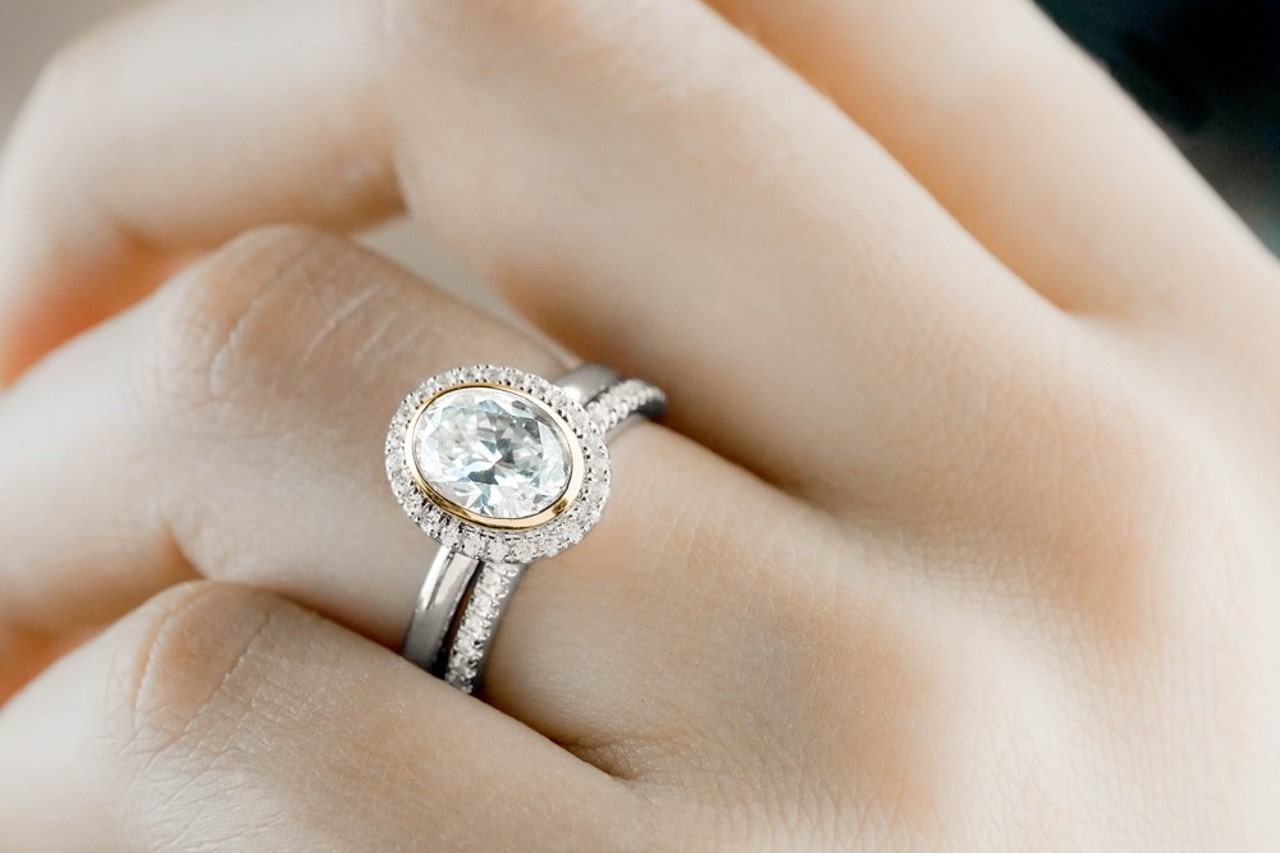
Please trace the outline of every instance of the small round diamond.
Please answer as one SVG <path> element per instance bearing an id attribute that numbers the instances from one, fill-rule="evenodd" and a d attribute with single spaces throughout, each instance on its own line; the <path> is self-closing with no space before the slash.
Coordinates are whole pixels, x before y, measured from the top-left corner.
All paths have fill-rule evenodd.
<path id="1" fill-rule="evenodd" d="M 519 519 L 533 517 L 553 506 L 563 496 L 572 475 L 572 458 L 567 437 L 551 415 L 523 395 L 499 388 L 475 386 L 453 389 L 438 396 L 422 411 L 412 438 L 412 453 L 418 472 L 432 490 L 452 504 L 484 518 Z"/>

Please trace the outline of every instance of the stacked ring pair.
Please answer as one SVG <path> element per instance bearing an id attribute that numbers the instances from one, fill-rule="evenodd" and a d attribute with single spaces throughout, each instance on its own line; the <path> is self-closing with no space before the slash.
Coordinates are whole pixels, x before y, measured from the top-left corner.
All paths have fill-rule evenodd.
<path id="1" fill-rule="evenodd" d="M 584 365 L 555 383 L 512 368 L 482 365 L 455 369 L 429 378 L 404 399 L 390 425 L 386 446 L 387 473 L 395 496 L 409 517 L 440 546 L 428 570 L 403 642 L 403 656 L 469 694 L 478 685 L 492 640 L 512 593 L 529 564 L 577 544 L 600 519 L 609 495 L 611 470 L 606 441 L 639 419 L 660 417 L 665 410 L 665 395 L 644 381 L 623 378 L 602 365 Z"/>

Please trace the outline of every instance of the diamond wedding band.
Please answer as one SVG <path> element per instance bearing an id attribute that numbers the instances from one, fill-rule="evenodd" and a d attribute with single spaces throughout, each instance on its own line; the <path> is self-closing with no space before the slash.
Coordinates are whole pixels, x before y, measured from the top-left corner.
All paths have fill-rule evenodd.
<path id="1" fill-rule="evenodd" d="M 600 365 L 585 365 L 554 384 L 510 367 L 480 366 L 455 369 L 428 379 L 404 399 L 391 423 L 386 444 L 387 470 L 393 493 L 410 518 L 440 546 L 427 573 L 401 649 L 405 657 L 469 694 L 477 686 L 493 636 L 517 583 L 530 562 L 556 554 L 579 542 L 601 517 L 609 492 L 611 473 L 606 440 L 639 419 L 660 417 L 666 408 L 663 392 L 646 382 L 623 378 Z"/>

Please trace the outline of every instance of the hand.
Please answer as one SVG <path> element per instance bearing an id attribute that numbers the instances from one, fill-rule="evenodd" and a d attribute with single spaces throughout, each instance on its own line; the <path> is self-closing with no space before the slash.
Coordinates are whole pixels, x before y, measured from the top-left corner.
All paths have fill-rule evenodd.
<path id="1" fill-rule="evenodd" d="M 191 0 L 153 4 L 72 48 L 53 64 L 10 145 L 0 181 L 0 332 L 8 375 L 23 377 L 0 401 L 0 632 L 27 669 L 69 632 L 118 621 L 29 684 L 0 714 L 0 825 L 14 849 L 697 847 L 1140 848 L 1266 846 L 1277 838 L 1280 497 L 1280 279 L 1275 264 L 1144 120 L 1028 3 L 699 2 Z M 642 426 L 614 446 L 615 492 L 604 521 L 583 544 L 531 569 L 502 625 L 486 677 L 488 708 L 427 677 L 393 654 L 431 549 L 389 496 L 382 472 L 383 430 L 400 396 L 425 376 L 462 363 L 503 362 L 554 378 L 567 364 L 536 338 L 461 304 L 342 239 L 299 227 L 234 234 L 282 220 L 344 231 L 395 213 L 404 205 L 561 346 L 662 384 L 673 397 L 669 428 Z"/>

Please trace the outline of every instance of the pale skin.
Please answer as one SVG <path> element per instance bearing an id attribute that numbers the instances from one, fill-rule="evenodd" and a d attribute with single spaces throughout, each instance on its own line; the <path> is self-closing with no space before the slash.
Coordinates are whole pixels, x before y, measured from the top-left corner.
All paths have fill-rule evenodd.
<path id="1" fill-rule="evenodd" d="M 0 468 L 0 632 L 8 702 L 0 713 L 0 847 L 11 849 L 781 848 L 1038 849 L 1271 848 L 1280 836 L 1280 522 L 1280 273 L 1271 257 L 1115 87 L 1024 0 L 788 0 L 599 2 L 595 0 L 172 0 L 142 8 L 66 49 L 51 65 L 4 154 L 0 186 Z M 530 570 L 496 639 L 483 702 L 461 695 L 394 655 L 432 547 L 393 502 L 381 467 L 385 426 L 402 395 L 427 376 L 462 363 L 502 363 L 554 378 L 570 365 L 544 341 L 455 300 L 339 235 L 406 210 L 565 350 L 656 382 L 671 394 L 670 421 L 636 428 L 613 445 L 615 490 L 604 520 L 583 544 Z M 106 628 L 47 666 L 92 625 Z"/>

